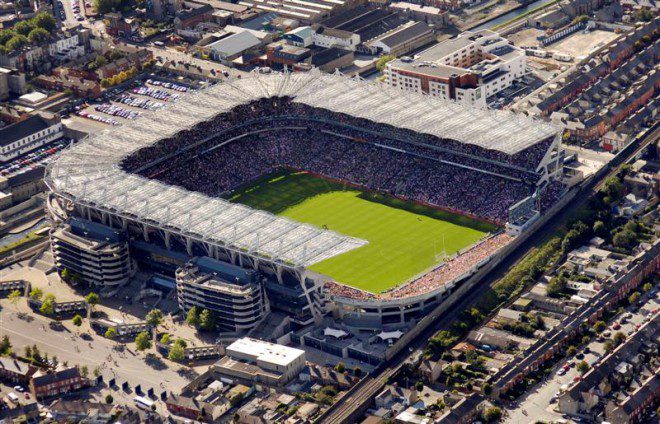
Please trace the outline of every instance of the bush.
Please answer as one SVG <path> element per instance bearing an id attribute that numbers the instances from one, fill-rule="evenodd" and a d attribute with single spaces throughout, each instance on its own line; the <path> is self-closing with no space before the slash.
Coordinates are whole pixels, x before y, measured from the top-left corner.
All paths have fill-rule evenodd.
<path id="1" fill-rule="evenodd" d="M 502 416 L 502 412 L 500 408 L 496 407 L 490 407 L 485 410 L 483 414 L 483 418 L 485 422 L 490 423 L 498 422 L 501 420 Z"/>
<path id="2" fill-rule="evenodd" d="M 376 67 L 377 71 L 382 72 L 385 68 L 387 64 L 391 61 L 395 59 L 395 56 L 391 55 L 384 55 L 379 58 L 376 63 Z"/>

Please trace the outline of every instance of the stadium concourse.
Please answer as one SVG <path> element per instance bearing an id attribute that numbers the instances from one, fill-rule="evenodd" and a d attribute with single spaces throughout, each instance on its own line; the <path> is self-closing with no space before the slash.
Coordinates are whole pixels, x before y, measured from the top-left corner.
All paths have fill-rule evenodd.
<path id="1" fill-rule="evenodd" d="M 223 83 L 183 97 L 171 107 L 75 145 L 48 167 L 46 180 L 52 192 L 49 204 L 54 220 L 64 222 L 74 215 L 124 230 L 168 251 L 179 250 L 191 257 L 203 255 L 263 272 L 271 290 L 280 294 L 277 284 L 295 290 L 306 300 L 305 310 L 317 318 L 331 308 L 322 301 L 327 298 L 356 307 L 364 300 L 381 324 L 395 322 L 383 311 L 389 308 L 404 321 L 437 304 L 457 284 L 512 238 L 503 232 L 490 235 L 409 283 L 377 295 L 330 281 L 307 270 L 312 265 L 364 246 L 369 241 L 293 221 L 221 199 L 261 176 L 283 168 L 307 171 L 360 187 L 502 225 L 523 215 L 513 210 L 522 204 L 541 211 L 559 197 L 562 156 L 558 127 L 507 112 L 471 109 L 415 94 L 406 94 L 360 80 L 312 72 L 304 74 L 255 75 Z"/>

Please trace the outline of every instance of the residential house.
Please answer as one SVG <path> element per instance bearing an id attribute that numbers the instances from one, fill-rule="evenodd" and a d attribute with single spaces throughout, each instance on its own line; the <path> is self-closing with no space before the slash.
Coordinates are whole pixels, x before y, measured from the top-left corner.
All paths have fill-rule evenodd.
<path id="1" fill-rule="evenodd" d="M 19 361 L 11 357 L 0 358 L 0 379 L 11 383 L 26 384 L 29 382 L 30 378 L 37 370 L 36 368 L 28 364 Z"/>
<path id="2" fill-rule="evenodd" d="M 68 368 L 59 368 L 54 371 L 39 371 L 33 375 L 30 381 L 30 390 L 33 396 L 37 399 L 41 399 L 66 394 L 80 389 L 86 386 L 88 383 L 86 379 L 82 377 L 77 367 L 70 367 Z"/>

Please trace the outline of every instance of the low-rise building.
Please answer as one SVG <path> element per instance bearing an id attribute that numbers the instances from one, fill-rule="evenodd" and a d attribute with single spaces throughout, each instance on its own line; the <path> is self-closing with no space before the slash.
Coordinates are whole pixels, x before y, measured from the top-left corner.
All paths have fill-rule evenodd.
<path id="1" fill-rule="evenodd" d="M 37 370 L 36 368 L 28 364 L 19 361 L 14 358 L 8 357 L 0 358 L 0 379 L 13 383 L 26 384 L 29 382 L 30 378 Z"/>
<path id="2" fill-rule="evenodd" d="M 34 114 L 28 118 L 0 129 L 0 162 L 7 162 L 23 154 L 31 151 L 63 137 L 63 128 L 60 119 L 39 114 Z"/>
<path id="3" fill-rule="evenodd" d="M 413 3 L 405 1 L 394 1 L 389 6 L 390 8 L 400 13 L 417 21 L 423 22 L 427 24 L 432 24 L 437 28 L 443 27 L 449 23 L 449 13 L 445 10 L 433 6 Z"/>
<path id="4" fill-rule="evenodd" d="M 362 52 L 367 52 L 373 55 L 382 54 L 397 56 L 403 55 L 415 50 L 435 40 L 435 35 L 432 29 L 424 22 L 419 22 L 411 21 L 398 27 L 364 43 L 360 50 Z"/>
<path id="5" fill-rule="evenodd" d="M 614 400 L 609 400 L 606 405 L 605 410 L 605 415 L 608 421 L 614 423 L 628 424 L 644 422 L 644 414 L 657 403 L 658 398 L 660 398 L 660 375 L 655 374 L 643 382 L 641 386 L 628 395 L 623 401 L 619 403 Z"/>
<path id="6" fill-rule="evenodd" d="M 259 382 L 269 385 L 278 386 L 286 384 L 298 376 L 305 366 L 305 352 L 302 350 L 276 344 L 246 337 L 238 340 L 226 348 L 226 356 L 212 366 L 219 373 L 251 382 Z"/>
<path id="7" fill-rule="evenodd" d="M 86 379 L 82 377 L 77 367 L 70 367 L 68 368 L 59 368 L 54 371 L 39 371 L 33 375 L 30 381 L 30 390 L 32 394 L 36 399 L 40 399 L 67 394 L 80 389 L 84 387 L 88 384 Z"/>
<path id="8" fill-rule="evenodd" d="M 354 51 L 361 42 L 360 35 L 352 32 L 328 27 L 317 24 L 312 26 L 314 33 L 312 34 L 313 44 L 320 47 L 328 48 L 332 48 L 334 47 L 347 50 Z"/>

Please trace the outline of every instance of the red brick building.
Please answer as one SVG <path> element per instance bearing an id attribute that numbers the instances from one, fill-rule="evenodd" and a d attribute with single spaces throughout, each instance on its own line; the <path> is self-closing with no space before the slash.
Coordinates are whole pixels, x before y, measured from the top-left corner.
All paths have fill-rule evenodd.
<path id="1" fill-rule="evenodd" d="M 48 372 L 40 371 L 34 374 L 30 381 L 30 391 L 35 398 L 39 399 L 61 395 L 75 391 L 87 386 L 88 384 L 87 380 L 81 376 L 77 367 L 72 367 Z"/>

